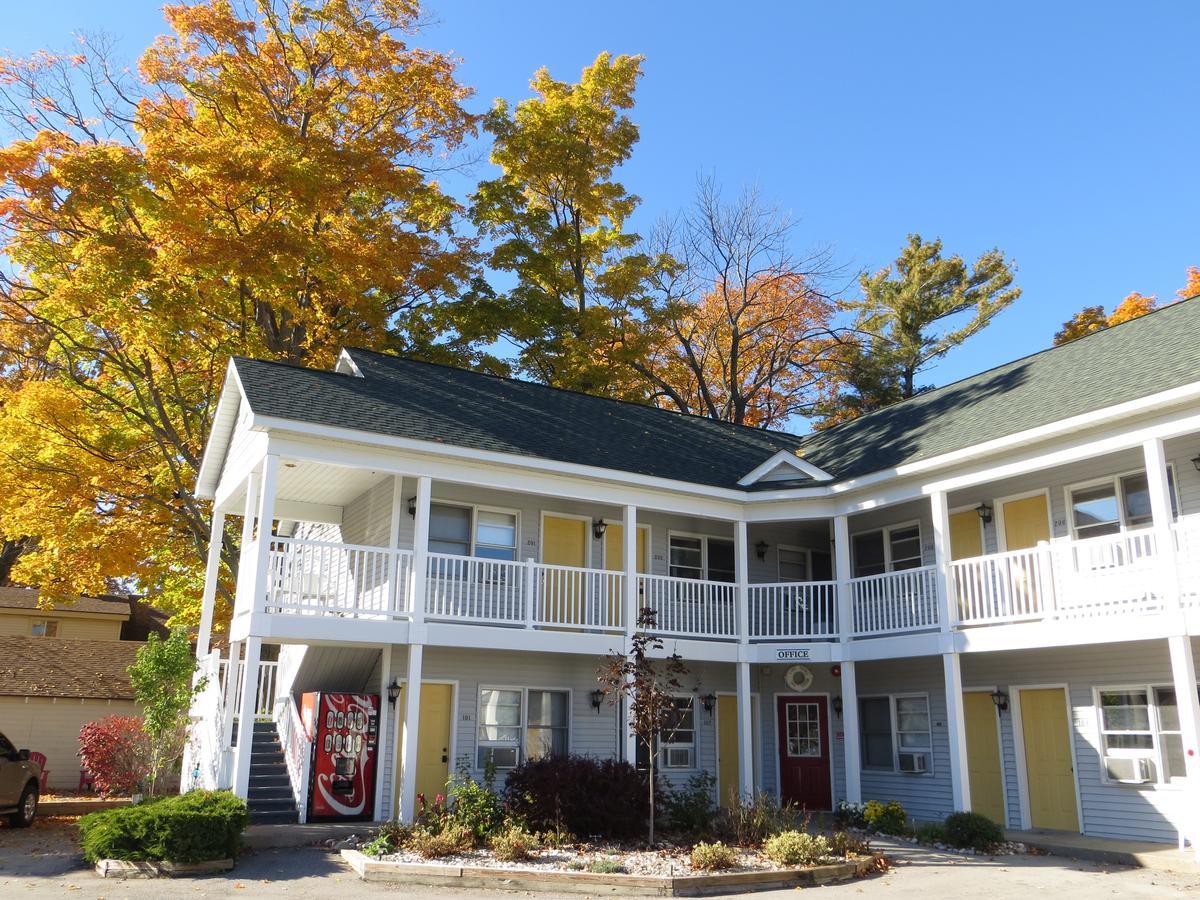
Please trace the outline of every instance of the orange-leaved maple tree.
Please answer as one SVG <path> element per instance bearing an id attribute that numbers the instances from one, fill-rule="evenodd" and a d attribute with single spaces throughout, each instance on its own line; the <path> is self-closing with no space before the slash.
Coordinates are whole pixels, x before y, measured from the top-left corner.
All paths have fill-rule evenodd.
<path id="1" fill-rule="evenodd" d="M 207 0 L 164 9 L 172 32 L 155 40 L 133 73 L 114 63 L 110 46 L 85 40 L 74 54 L 0 60 L 0 111 L 16 136 L 0 153 L 0 333 L 0 529 L 32 545 L 12 569 L 13 580 L 39 586 L 46 601 L 102 591 L 118 578 L 192 622 L 197 610 L 210 511 L 192 495 L 194 481 L 228 357 L 240 354 L 325 366 L 343 344 L 418 349 L 428 344 L 440 309 L 471 273 L 474 247 L 453 230 L 459 210 L 430 173 L 448 165 L 477 122 L 461 105 L 470 92 L 456 80 L 454 58 L 411 45 L 422 15 L 413 0 Z M 225 597 L 236 560 L 232 535 L 224 541 Z"/>

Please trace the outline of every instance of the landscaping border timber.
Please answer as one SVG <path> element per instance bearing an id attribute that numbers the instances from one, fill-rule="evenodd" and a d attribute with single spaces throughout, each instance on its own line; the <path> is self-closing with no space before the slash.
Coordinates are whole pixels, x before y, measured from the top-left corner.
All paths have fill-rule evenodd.
<path id="1" fill-rule="evenodd" d="M 193 863 L 181 863 L 166 861 L 131 861 L 111 859 L 105 859 L 97 862 L 94 869 L 101 878 L 113 878 L 126 879 L 170 877 L 169 878 L 208 875 L 231 871 L 235 865 L 234 859 L 211 860 Z"/>
<path id="2" fill-rule="evenodd" d="M 819 885 L 862 877 L 874 868 L 879 858 L 875 855 L 863 856 L 847 862 L 804 868 L 672 877 L 521 869 L 393 862 L 375 860 L 359 851 L 346 849 L 340 854 L 362 880 L 432 886 L 636 896 L 693 896 Z"/>

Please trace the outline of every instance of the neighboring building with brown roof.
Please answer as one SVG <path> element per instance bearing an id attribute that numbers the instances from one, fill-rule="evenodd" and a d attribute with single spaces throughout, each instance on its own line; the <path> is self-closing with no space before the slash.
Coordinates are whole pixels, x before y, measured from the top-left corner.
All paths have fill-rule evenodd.
<path id="1" fill-rule="evenodd" d="M 54 638 L 23 636 L 0 636 L 0 697 L 45 698 L 103 700 L 132 700 L 134 695 L 126 669 L 133 664 L 142 642 L 111 640 L 67 640 Z"/>
<path id="2" fill-rule="evenodd" d="M 0 635 L 16 635 L 70 639 L 120 640 L 123 625 L 130 620 L 131 613 L 129 600 L 115 597 L 98 598 L 84 597 L 46 609 L 39 606 L 39 595 L 36 589 L 0 587 Z"/>

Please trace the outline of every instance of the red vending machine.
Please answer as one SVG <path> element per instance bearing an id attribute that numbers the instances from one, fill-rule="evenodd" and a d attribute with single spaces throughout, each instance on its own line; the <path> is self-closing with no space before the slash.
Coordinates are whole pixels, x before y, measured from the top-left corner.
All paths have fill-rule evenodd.
<path id="1" fill-rule="evenodd" d="M 379 764 L 378 753 L 379 695 L 321 692 L 302 695 L 301 715 L 305 730 L 312 740 L 308 810 L 308 820 L 371 820 L 374 815 L 375 778 Z"/>

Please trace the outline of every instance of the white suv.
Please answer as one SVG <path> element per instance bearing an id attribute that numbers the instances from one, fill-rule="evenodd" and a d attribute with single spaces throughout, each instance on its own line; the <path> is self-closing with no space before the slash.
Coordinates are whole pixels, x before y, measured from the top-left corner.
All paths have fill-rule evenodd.
<path id="1" fill-rule="evenodd" d="M 33 822 L 38 806 L 40 770 L 37 764 L 29 760 L 29 751 L 25 749 L 19 750 L 0 732 L 0 815 L 7 814 L 12 825 L 16 827 L 29 827 Z"/>

